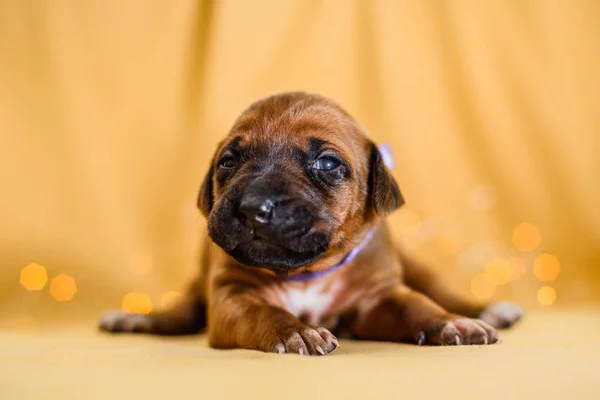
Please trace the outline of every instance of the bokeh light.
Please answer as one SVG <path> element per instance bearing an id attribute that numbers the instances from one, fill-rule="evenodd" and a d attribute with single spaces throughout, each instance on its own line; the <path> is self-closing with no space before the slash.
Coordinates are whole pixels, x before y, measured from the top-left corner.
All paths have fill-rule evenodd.
<path id="1" fill-rule="evenodd" d="M 147 294 L 140 292 L 130 292 L 125 295 L 122 302 L 122 311 L 129 313 L 134 313 L 149 314 L 152 310 L 152 302 L 150 298 Z"/>
<path id="2" fill-rule="evenodd" d="M 140 276 L 148 274 L 152 270 L 153 262 L 153 258 L 151 254 L 145 251 L 138 251 L 131 256 L 129 260 L 129 269 L 136 275 L 140 275 Z"/>
<path id="3" fill-rule="evenodd" d="M 475 297 L 479 299 L 484 300 L 490 299 L 493 295 L 496 289 L 494 285 L 490 283 L 484 274 L 479 274 L 473 278 L 472 278 L 470 286 L 471 291 Z"/>
<path id="4" fill-rule="evenodd" d="M 164 309 L 169 308 L 176 304 L 177 302 L 182 296 L 179 292 L 175 291 L 168 291 L 164 293 L 163 294 L 160 299 L 160 307 Z"/>
<path id="5" fill-rule="evenodd" d="M 556 300 L 557 297 L 556 292 L 554 288 L 549 286 L 543 286 L 538 290 L 537 295 L 537 299 L 539 303 L 543 305 L 548 306 L 553 305 Z"/>
<path id="6" fill-rule="evenodd" d="M 498 286 L 502 286 L 507 284 L 511 279 L 513 275 L 513 268 L 511 264 L 508 260 L 496 258 L 486 264 L 485 269 L 484 275 L 486 280 L 493 285 Z"/>
<path id="7" fill-rule="evenodd" d="M 458 257 L 458 263 L 461 269 L 474 273 L 480 273 L 482 268 L 489 260 L 502 256 L 505 252 L 500 243 L 496 241 L 487 240 L 475 243 L 461 251 Z"/>
<path id="8" fill-rule="evenodd" d="M 60 274 L 52 279 L 50 283 L 49 290 L 50 295 L 57 301 L 60 302 L 70 301 L 77 292 L 77 286 L 75 280 L 71 276 L 64 274 Z"/>
<path id="9" fill-rule="evenodd" d="M 519 225 L 513 230 L 512 241 L 516 248 L 522 251 L 530 251 L 535 250 L 541 241 L 541 235 L 540 231 L 538 227 L 530 223 L 525 222 Z"/>
<path id="10" fill-rule="evenodd" d="M 20 275 L 20 283 L 26 290 L 31 291 L 37 291 L 42 289 L 46 284 L 48 277 L 46 270 L 43 266 L 35 263 L 32 263 L 23 268 L 22 269 Z"/>
<path id="11" fill-rule="evenodd" d="M 560 262 L 557 257 L 551 254 L 545 253 L 537 257 L 534 263 L 533 272 L 536 278 L 541 281 L 550 282 L 555 280 L 559 274 L 561 270 Z"/>
<path id="12" fill-rule="evenodd" d="M 512 269 L 512 273 L 511 280 L 515 281 L 521 279 L 526 275 L 527 271 L 526 265 L 522 259 L 515 257 L 510 257 L 508 261 L 509 261 L 510 264 Z"/>

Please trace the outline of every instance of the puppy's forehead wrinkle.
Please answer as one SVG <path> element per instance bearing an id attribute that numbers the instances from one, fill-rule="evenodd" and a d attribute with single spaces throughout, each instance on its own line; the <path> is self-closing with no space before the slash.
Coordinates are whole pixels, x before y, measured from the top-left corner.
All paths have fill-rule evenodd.
<path id="1" fill-rule="evenodd" d="M 256 135 L 261 133 L 269 135 L 276 134 L 301 136 L 306 133 L 317 130 L 321 131 L 338 132 L 338 135 L 349 135 L 354 137 L 358 132 L 362 133 L 356 122 L 348 113 L 332 101 L 323 97 L 299 92 L 294 93 L 284 93 L 259 100 L 249 107 L 237 120 L 232 131 L 238 131 Z"/>
<path id="2" fill-rule="evenodd" d="M 318 105 L 312 105 L 299 110 L 291 109 L 282 114 L 280 118 L 281 120 L 285 120 L 297 124 L 313 124 L 318 127 L 328 127 L 332 125 L 341 125 L 343 121 L 347 120 L 349 116 L 341 114 L 339 110 L 320 104 Z"/>

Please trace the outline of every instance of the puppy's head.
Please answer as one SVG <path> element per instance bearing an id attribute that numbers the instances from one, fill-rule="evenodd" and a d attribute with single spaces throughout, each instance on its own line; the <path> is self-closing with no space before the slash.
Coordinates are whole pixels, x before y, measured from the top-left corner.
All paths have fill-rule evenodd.
<path id="1" fill-rule="evenodd" d="M 306 266 L 329 254 L 345 251 L 362 227 L 375 218 L 387 215 L 403 204 L 403 198 L 395 181 L 383 163 L 377 148 L 348 114 L 328 99 L 303 93 L 285 93 L 259 100 L 248 108 L 237 120 L 226 139 L 219 145 L 200 190 L 198 205 L 208 220 L 208 232 L 213 241 L 240 263 L 252 267 L 263 267 L 278 271 L 287 271 Z"/>

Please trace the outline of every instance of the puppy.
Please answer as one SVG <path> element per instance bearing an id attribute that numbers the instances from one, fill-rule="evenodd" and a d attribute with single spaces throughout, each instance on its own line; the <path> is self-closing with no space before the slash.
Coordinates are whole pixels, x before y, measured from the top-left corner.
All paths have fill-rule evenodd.
<path id="1" fill-rule="evenodd" d="M 284 93 L 262 99 L 253 104 L 238 118 L 226 139 L 219 144 L 200 190 L 197 205 L 207 219 L 209 239 L 217 245 L 204 248 L 200 275 L 174 308 L 146 315 L 109 312 L 100 321 L 101 329 L 111 332 L 138 332 L 162 335 L 194 334 L 207 326 L 210 346 L 221 349 L 242 348 L 269 352 L 324 356 L 340 345 L 333 333 L 358 339 L 414 343 L 421 345 L 479 345 L 495 343 L 498 338 L 496 329 L 509 327 L 521 317 L 521 310 L 511 303 L 477 304 L 448 290 L 430 271 L 394 247 L 384 218 L 405 203 L 400 189 L 383 161 L 380 151 L 351 116 L 329 99 L 305 93 Z"/>

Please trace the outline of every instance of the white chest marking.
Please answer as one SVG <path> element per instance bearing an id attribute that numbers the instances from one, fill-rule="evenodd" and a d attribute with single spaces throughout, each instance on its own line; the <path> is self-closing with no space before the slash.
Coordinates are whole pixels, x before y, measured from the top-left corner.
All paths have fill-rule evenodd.
<path id="1" fill-rule="evenodd" d="M 285 309 L 297 317 L 305 316 L 309 319 L 306 322 L 312 325 L 318 325 L 322 323 L 322 318 L 331 307 L 335 299 L 335 296 L 339 289 L 340 284 L 335 284 L 330 286 L 326 292 L 324 289 L 324 284 L 318 282 L 304 288 L 294 287 L 289 287 L 285 288 L 281 296 Z"/>

